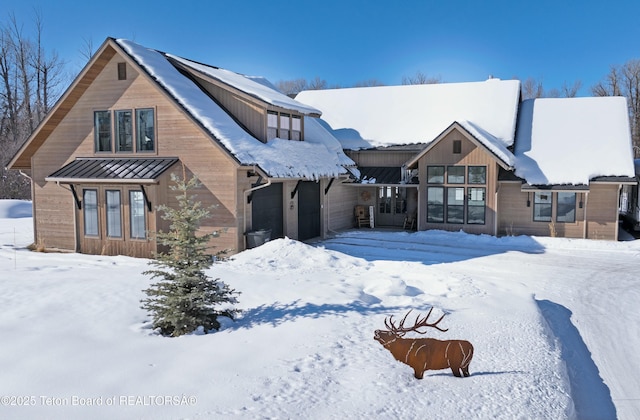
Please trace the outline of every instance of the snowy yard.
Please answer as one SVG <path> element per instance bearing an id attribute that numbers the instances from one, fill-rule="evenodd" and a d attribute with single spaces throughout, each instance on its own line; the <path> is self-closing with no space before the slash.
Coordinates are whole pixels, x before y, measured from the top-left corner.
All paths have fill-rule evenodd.
<path id="1" fill-rule="evenodd" d="M 242 318 L 224 323 L 220 333 L 164 338 L 150 330 L 146 313 L 138 307 L 149 280 L 140 273 L 148 268 L 145 259 L 31 252 L 24 248 L 33 241 L 30 203 L 0 200 L 0 419 L 148 418 L 152 419 L 269 418 L 325 419 L 368 418 L 636 419 L 640 418 L 640 367 L 636 350 L 640 347 L 640 241 L 610 242 L 526 237 L 499 238 L 433 231 L 416 233 L 353 231 L 310 245 L 287 239 L 274 240 L 213 267 L 210 273 L 238 289 Z M 410 309 L 423 312 L 434 306 L 434 314 L 447 314 L 441 324 L 449 332 L 429 331 L 428 337 L 469 340 L 476 347 L 469 378 L 455 378 L 449 370 L 427 371 L 423 380 L 415 380 L 412 369 L 398 362 L 373 337 L 373 330 L 383 328 L 385 316 L 400 317 Z"/>

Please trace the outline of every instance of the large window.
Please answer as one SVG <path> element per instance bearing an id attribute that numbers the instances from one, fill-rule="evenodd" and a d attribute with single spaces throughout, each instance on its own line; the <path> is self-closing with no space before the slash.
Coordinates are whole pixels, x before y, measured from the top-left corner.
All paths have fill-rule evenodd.
<path id="1" fill-rule="evenodd" d="M 534 192 L 533 221 L 537 221 L 550 222 L 552 219 L 552 193 L 540 192 Z"/>
<path id="2" fill-rule="evenodd" d="M 106 217 L 107 237 L 116 238 L 122 238 L 122 228 L 121 205 L 121 192 L 118 190 L 106 190 Z"/>
<path id="3" fill-rule="evenodd" d="M 564 192 L 559 192 L 557 195 L 557 208 L 556 221 L 559 222 L 573 223 L 576 219 L 576 193 Z"/>
<path id="4" fill-rule="evenodd" d="M 154 109 L 136 109 L 136 147 L 137 151 L 155 151 L 155 138 L 154 115 Z"/>
<path id="5" fill-rule="evenodd" d="M 130 201 L 130 220 L 131 230 L 130 237 L 136 239 L 144 239 L 146 235 L 145 205 L 144 198 L 142 191 L 130 191 L 129 195 Z"/>
<path id="6" fill-rule="evenodd" d="M 95 149 L 96 152 L 111 152 L 111 113 L 108 111 L 94 111 L 94 127 Z"/>
<path id="7" fill-rule="evenodd" d="M 478 187 L 479 184 L 487 184 L 487 166 L 463 166 L 459 165 L 439 166 L 427 166 L 427 184 L 443 184 L 442 187 L 428 186 L 427 191 L 427 222 L 436 223 L 461 224 L 486 224 L 486 187 Z"/>
<path id="8" fill-rule="evenodd" d="M 434 223 L 444 223 L 444 187 L 427 187 L 427 222 Z"/>
<path id="9" fill-rule="evenodd" d="M 91 189 L 84 189 L 83 194 L 84 232 L 86 236 L 99 236 L 98 219 L 98 211 L 97 190 Z"/>

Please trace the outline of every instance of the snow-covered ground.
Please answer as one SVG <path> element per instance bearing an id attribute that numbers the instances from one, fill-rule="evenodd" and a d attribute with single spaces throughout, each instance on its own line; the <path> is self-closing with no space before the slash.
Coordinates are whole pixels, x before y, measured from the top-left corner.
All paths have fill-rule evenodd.
<path id="1" fill-rule="evenodd" d="M 368 418 L 640 419 L 640 365 L 637 350 L 640 346 L 640 241 L 610 242 L 524 237 L 499 238 L 433 231 L 416 233 L 353 231 L 310 245 L 287 239 L 275 240 L 214 266 L 209 273 L 238 289 L 243 316 L 235 322 L 225 322 L 220 333 L 164 338 L 153 332 L 139 303 L 150 280 L 140 273 L 149 267 L 144 259 L 31 252 L 24 248 L 33 241 L 30 203 L 6 200 L 0 202 L 0 419 L 149 418 L 270 418 L 323 419 Z M 441 324 L 450 331 L 427 333 L 433 338 L 470 340 L 476 349 L 468 378 L 455 378 L 450 370 L 427 371 L 423 380 L 414 379 L 412 369 L 398 362 L 372 337 L 375 329 L 383 328 L 385 316 L 399 317 L 411 309 L 424 312 L 433 305 L 435 314 L 447 313 Z"/>

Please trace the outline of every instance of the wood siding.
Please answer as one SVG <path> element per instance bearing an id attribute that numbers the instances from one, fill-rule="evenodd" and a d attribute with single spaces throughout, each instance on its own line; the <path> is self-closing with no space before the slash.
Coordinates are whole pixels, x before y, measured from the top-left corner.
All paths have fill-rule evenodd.
<path id="1" fill-rule="evenodd" d="M 499 222 L 498 235 L 519 235 L 552 236 L 552 227 L 557 237 L 616 240 L 618 227 L 618 184 L 591 184 L 588 192 L 577 192 L 576 201 L 576 222 L 565 223 L 556 221 L 557 205 L 557 192 L 549 192 L 552 196 L 552 219 L 554 223 L 533 221 L 533 199 L 534 192 L 522 192 L 520 182 L 502 182 L 500 186 L 498 196 Z"/>
<path id="2" fill-rule="evenodd" d="M 46 247 L 75 250 L 74 207 L 73 196 L 67 187 L 45 182 L 44 178 L 74 158 L 96 156 L 94 152 L 93 111 L 108 110 L 151 108 L 155 110 L 157 140 L 156 152 L 152 153 L 101 153 L 97 155 L 109 157 L 146 156 L 179 157 L 189 173 L 197 174 L 203 186 L 197 198 L 205 207 L 214 206 L 213 217 L 201 225 L 204 232 L 223 229 L 223 233 L 215 242 L 216 249 L 231 249 L 235 251 L 245 248 L 243 242 L 239 242 L 239 221 L 236 216 L 239 207 L 236 187 L 238 164 L 176 105 L 165 93 L 146 77 L 140 74 L 127 61 L 127 80 L 117 80 L 117 67 L 119 62 L 126 61 L 125 57 L 117 55 L 112 57 L 95 79 L 52 131 L 50 135 L 33 157 L 32 162 L 33 168 L 36 238 L 42 237 Z M 128 247 L 98 245 L 87 242 L 81 244 L 97 253 L 107 250 L 134 256 L 148 256 L 147 250 L 141 251 L 139 244 Z M 176 203 L 170 196 L 175 193 L 168 191 L 168 175 L 160 181 L 157 188 L 148 188 L 154 195 L 154 206 L 163 202 Z M 154 210 L 149 226 L 154 228 L 159 217 Z M 182 170 L 179 163 L 174 171 L 182 177 Z M 166 226 L 160 221 L 159 227 Z"/>
<path id="3" fill-rule="evenodd" d="M 438 229 L 455 231 L 462 230 L 468 233 L 479 234 L 495 234 L 497 201 L 496 200 L 497 178 L 499 167 L 494 157 L 486 150 L 468 138 L 466 134 L 454 128 L 427 151 L 418 161 L 419 177 L 418 222 L 418 230 Z M 486 184 L 463 184 L 472 187 L 486 187 L 485 204 L 485 224 L 469 224 L 427 223 L 427 186 L 442 186 L 434 184 L 427 184 L 427 166 L 486 166 Z M 453 141 L 461 141 L 461 153 L 453 153 Z M 447 184 L 446 186 L 457 186 L 457 184 Z"/>

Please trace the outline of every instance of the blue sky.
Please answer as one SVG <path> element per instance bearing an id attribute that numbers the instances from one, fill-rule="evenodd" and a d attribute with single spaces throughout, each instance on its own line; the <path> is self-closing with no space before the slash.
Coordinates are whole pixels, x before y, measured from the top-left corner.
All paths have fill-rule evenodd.
<path id="1" fill-rule="evenodd" d="M 27 35 L 32 31 L 34 10 L 39 10 L 44 22 L 44 46 L 47 51 L 55 50 L 75 74 L 86 62 L 79 51 L 86 49 L 86 40 L 91 40 L 95 50 L 108 37 L 127 38 L 146 46 L 245 74 L 266 76 L 271 81 L 320 77 L 332 85 L 350 86 L 363 80 L 376 79 L 386 84 L 401 84 L 403 76 L 412 76 L 419 72 L 450 82 L 485 80 L 489 75 L 504 79 L 533 77 L 541 81 L 547 90 L 582 80 L 581 96 L 588 95 L 590 87 L 605 77 L 611 67 L 640 57 L 640 2 L 634 0 L 616 1 L 538 0 L 534 1 L 504 0 L 485 1 L 427 0 L 380 1 L 376 0 L 281 0 L 259 1 L 228 0 L 136 1 L 110 0 L 106 2 L 60 0 L 4 0 L 0 18 L 4 24 L 13 12 Z"/>

